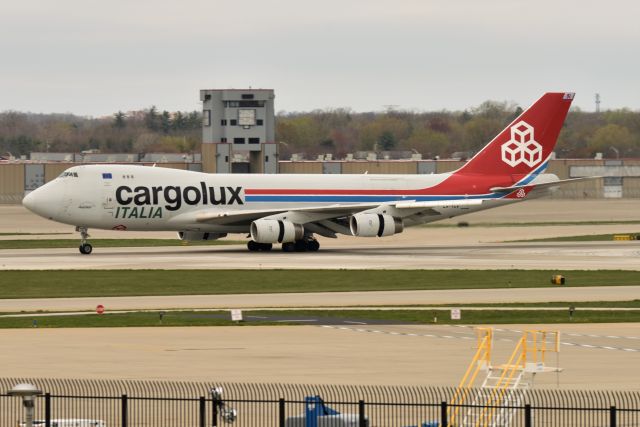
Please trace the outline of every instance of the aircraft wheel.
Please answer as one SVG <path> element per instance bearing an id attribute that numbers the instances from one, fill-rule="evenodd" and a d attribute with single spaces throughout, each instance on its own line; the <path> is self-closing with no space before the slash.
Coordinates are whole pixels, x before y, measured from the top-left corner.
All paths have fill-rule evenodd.
<path id="1" fill-rule="evenodd" d="M 271 243 L 262 243 L 264 244 L 260 244 L 259 250 L 262 251 L 271 251 L 273 246 Z"/>
<path id="2" fill-rule="evenodd" d="M 307 250 L 311 252 L 316 252 L 319 250 L 320 246 L 319 242 L 318 241 L 314 239 L 307 242 Z"/>
<path id="3" fill-rule="evenodd" d="M 260 250 L 260 244 L 252 240 L 247 243 L 247 247 L 249 251 L 256 251 Z"/>
<path id="4" fill-rule="evenodd" d="M 299 240 L 294 243 L 294 247 L 296 252 L 303 252 L 307 251 L 307 242 L 303 240 Z"/>
<path id="5" fill-rule="evenodd" d="M 287 252 L 294 252 L 296 249 L 295 244 L 292 242 L 287 242 L 282 244 L 282 251 Z"/>
<path id="6" fill-rule="evenodd" d="M 92 245 L 88 243 L 84 243 L 79 246 L 79 250 L 81 254 L 83 254 L 87 255 L 92 253 Z"/>

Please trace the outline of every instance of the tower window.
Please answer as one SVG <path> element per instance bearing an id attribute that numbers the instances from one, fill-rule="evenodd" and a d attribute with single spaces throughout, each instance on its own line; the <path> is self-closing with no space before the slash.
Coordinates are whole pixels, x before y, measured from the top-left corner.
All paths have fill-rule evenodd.
<path id="1" fill-rule="evenodd" d="M 223 101 L 223 105 L 227 108 L 239 108 L 264 107 L 265 105 L 265 101 L 255 100 L 242 100 L 240 101 Z"/>
<path id="2" fill-rule="evenodd" d="M 235 139 L 234 137 L 234 144 L 244 144 L 245 142 L 245 138 L 236 137 Z"/>

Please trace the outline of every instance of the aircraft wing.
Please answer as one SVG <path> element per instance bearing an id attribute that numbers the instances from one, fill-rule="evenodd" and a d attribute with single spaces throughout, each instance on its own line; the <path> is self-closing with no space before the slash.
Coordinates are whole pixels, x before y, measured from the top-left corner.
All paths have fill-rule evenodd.
<path id="1" fill-rule="evenodd" d="M 323 206 L 283 209 L 268 209 L 233 211 L 206 211 L 196 214 L 196 222 L 220 225 L 242 225 L 258 219 L 272 219 L 281 220 L 286 219 L 306 226 L 311 223 L 340 219 L 360 212 L 377 213 L 386 210 L 392 210 L 394 216 L 407 217 L 417 213 L 431 211 L 432 214 L 437 214 L 437 209 L 442 208 L 477 205 L 482 204 L 484 199 L 464 199 L 460 200 L 449 200 L 423 201 L 407 200 L 384 203 L 378 203 L 338 204 Z"/>
<path id="2" fill-rule="evenodd" d="M 459 199 L 425 201 L 405 200 L 382 203 L 337 204 L 296 208 L 237 210 L 221 211 L 217 209 L 201 211 L 194 215 L 197 222 L 220 225 L 246 225 L 258 219 L 266 219 L 287 220 L 304 225 L 309 228 L 316 228 L 313 224 L 321 224 L 325 227 L 334 228 L 334 231 L 341 232 L 346 231 L 341 225 L 337 228 L 330 224 L 339 224 L 341 219 L 360 212 L 379 213 L 389 211 L 395 216 L 405 218 L 414 215 L 439 215 L 439 210 L 454 207 L 465 208 L 482 204 L 487 199 L 481 198 Z M 586 177 L 535 183 L 505 187 L 497 187 L 491 188 L 491 192 L 510 193 L 523 189 L 528 192 L 533 189 L 543 189 L 571 183 L 600 178 L 601 177 Z"/>
<path id="3" fill-rule="evenodd" d="M 337 233 L 344 234 L 350 234 L 348 219 L 350 215 L 363 212 L 370 213 L 378 213 L 387 212 L 396 217 L 406 218 L 415 215 L 439 215 L 438 209 L 445 209 L 451 207 L 463 207 L 480 204 L 486 199 L 464 199 L 460 200 L 448 200 L 426 201 L 405 200 L 383 203 L 338 204 L 323 206 L 285 209 L 265 209 L 238 211 L 202 211 L 196 214 L 196 222 L 220 225 L 247 225 L 253 221 L 261 219 L 288 220 L 295 223 L 304 225 L 309 231 L 326 237 L 335 238 Z"/>
<path id="4" fill-rule="evenodd" d="M 324 219 L 332 219 L 350 215 L 361 212 L 374 212 L 379 209 L 394 208 L 398 210 L 399 216 L 408 216 L 413 214 L 417 211 L 422 211 L 440 208 L 446 208 L 454 206 L 465 206 L 480 205 L 485 199 L 463 199 L 457 200 L 418 201 L 412 200 L 406 200 L 394 202 L 369 204 L 362 203 L 356 204 L 339 204 L 324 206 L 284 209 L 265 209 L 257 210 L 200 212 L 196 216 L 196 221 L 205 223 L 223 225 L 240 224 L 258 219 L 288 219 L 297 223 L 304 224 Z"/>
<path id="5" fill-rule="evenodd" d="M 282 216 L 288 216 L 292 221 L 294 217 L 301 219 L 306 216 L 311 221 L 305 221 L 300 223 L 310 222 L 314 220 L 330 218 L 335 218 L 348 215 L 379 206 L 379 203 L 373 204 L 364 204 L 338 204 L 326 206 L 283 209 L 266 209 L 234 211 L 209 211 L 201 212 L 196 215 L 196 221 L 205 223 L 223 225 L 240 224 L 263 218 L 276 219 L 281 219 Z"/>

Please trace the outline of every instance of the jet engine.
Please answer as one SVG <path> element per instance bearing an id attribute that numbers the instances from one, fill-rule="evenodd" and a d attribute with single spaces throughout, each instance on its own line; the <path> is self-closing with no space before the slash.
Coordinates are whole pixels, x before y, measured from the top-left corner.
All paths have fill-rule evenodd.
<path id="1" fill-rule="evenodd" d="M 383 214 L 361 213 L 350 216 L 349 224 L 352 235 L 360 237 L 380 237 L 389 236 L 403 231 L 404 225 L 402 219 L 393 217 L 391 215 Z"/>
<path id="2" fill-rule="evenodd" d="M 214 240 L 228 236 L 227 233 L 198 232 L 192 231 L 184 231 L 182 232 L 178 232 L 178 236 L 180 240 L 191 241 L 210 240 Z"/>
<path id="3" fill-rule="evenodd" d="M 283 220 L 261 219 L 252 222 L 250 229 L 250 233 L 253 240 L 258 243 L 279 243 L 294 242 L 303 238 L 304 234 L 304 227 L 299 224 L 295 224 L 289 221 Z"/>

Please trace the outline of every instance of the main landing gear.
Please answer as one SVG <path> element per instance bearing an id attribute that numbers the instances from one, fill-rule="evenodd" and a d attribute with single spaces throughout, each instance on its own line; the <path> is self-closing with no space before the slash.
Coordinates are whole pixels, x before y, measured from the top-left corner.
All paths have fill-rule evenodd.
<path id="1" fill-rule="evenodd" d="M 79 247 L 79 250 L 81 254 L 88 255 L 92 253 L 92 245 L 87 242 L 87 238 L 90 237 L 88 233 L 88 229 L 85 227 L 76 227 L 76 231 L 79 231 L 81 235 L 81 243 Z"/>
<path id="2" fill-rule="evenodd" d="M 252 240 L 247 243 L 248 250 L 253 252 L 260 251 L 271 251 L 271 250 L 273 246 L 271 243 L 259 243 Z"/>
<path id="3" fill-rule="evenodd" d="M 282 251 L 287 252 L 316 252 L 319 250 L 320 246 L 319 242 L 314 238 L 309 238 L 305 239 L 292 242 L 287 242 L 282 244 Z M 247 243 L 247 247 L 250 251 L 254 252 L 261 251 L 272 251 L 273 245 L 269 243 L 259 243 L 252 240 Z"/>
<path id="4" fill-rule="evenodd" d="M 282 251 L 287 252 L 316 252 L 319 250 L 320 246 L 319 242 L 314 238 L 309 238 L 309 239 L 294 241 L 296 242 L 288 242 L 282 244 Z"/>

